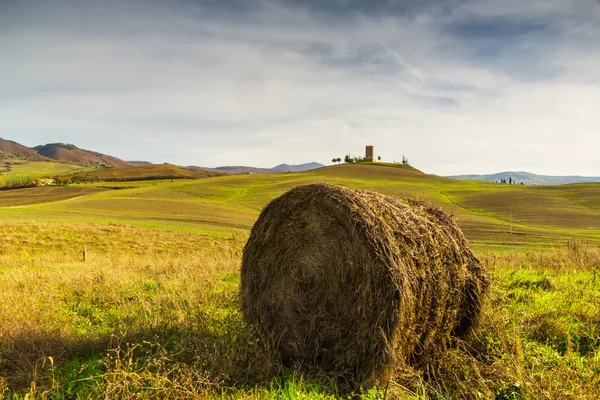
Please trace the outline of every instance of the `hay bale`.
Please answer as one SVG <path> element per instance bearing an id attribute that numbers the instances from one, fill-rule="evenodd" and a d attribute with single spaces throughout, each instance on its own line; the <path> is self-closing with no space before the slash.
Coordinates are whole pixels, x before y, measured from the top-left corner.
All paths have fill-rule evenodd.
<path id="1" fill-rule="evenodd" d="M 273 340 L 284 363 L 302 367 L 305 371 L 323 373 L 337 378 L 341 384 L 354 387 L 384 379 L 399 362 L 422 367 L 431 356 L 445 347 L 453 336 L 462 337 L 469 333 L 477 320 L 485 293 L 489 285 L 487 273 L 469 249 L 469 244 L 453 220 L 441 210 L 423 202 L 394 198 L 371 192 L 354 190 L 322 184 L 313 184 L 292 189 L 266 206 L 254 226 L 244 250 L 241 274 L 241 301 L 244 318 L 267 340 Z"/>

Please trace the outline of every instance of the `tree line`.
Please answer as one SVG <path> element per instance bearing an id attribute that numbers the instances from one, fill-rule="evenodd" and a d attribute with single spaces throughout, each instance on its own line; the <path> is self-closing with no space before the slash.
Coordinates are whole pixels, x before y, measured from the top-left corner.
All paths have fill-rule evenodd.
<path id="1" fill-rule="evenodd" d="M 356 163 L 367 162 L 367 161 L 366 157 L 354 156 L 349 155 L 351 154 L 347 154 L 344 158 L 344 163 Z M 401 163 L 405 165 L 409 165 L 409 163 L 408 158 L 403 155 Z M 343 160 L 339 157 L 335 158 L 335 157 L 331 160 L 333 164 L 339 163 Z M 377 161 L 381 161 L 381 156 L 377 156 Z"/>

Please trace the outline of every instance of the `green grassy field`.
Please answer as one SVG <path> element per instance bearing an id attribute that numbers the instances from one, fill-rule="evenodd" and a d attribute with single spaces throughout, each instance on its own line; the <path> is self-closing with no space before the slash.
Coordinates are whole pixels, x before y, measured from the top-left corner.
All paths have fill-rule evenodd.
<path id="1" fill-rule="evenodd" d="M 219 173 L 188 169 L 174 165 L 165 163 L 166 164 L 159 164 L 113 168 L 105 168 L 79 173 L 72 174 L 73 181 L 88 181 L 92 180 L 111 181 L 153 180 L 154 179 L 193 179 L 204 178 L 223 175 Z"/>
<path id="2" fill-rule="evenodd" d="M 424 198 L 454 215 L 493 279 L 491 295 L 481 326 L 475 336 L 449 350 L 430 374 L 409 370 L 399 371 L 386 386 L 361 392 L 363 399 L 404 398 L 597 399 L 600 395 L 600 184 L 541 187 L 451 180 L 389 165 L 341 165 L 302 173 L 225 176 L 192 180 L 162 180 L 106 183 L 0 191 L 0 348 L 0 393 L 7 398 L 175 398 L 315 399 L 348 397 L 325 379 L 307 380 L 281 365 L 257 340 L 241 318 L 237 297 L 240 255 L 250 229 L 265 203 L 299 184 L 323 182 L 377 191 L 388 195 Z M 82 262 L 82 248 L 87 248 L 88 260 Z"/>
<path id="3" fill-rule="evenodd" d="M 264 205 L 290 188 L 307 183 L 323 182 L 376 191 L 393 196 L 422 198 L 429 201 L 455 216 L 468 238 L 476 248 L 495 250 L 520 249 L 551 249 L 568 240 L 577 239 L 600 244 L 600 184 L 584 184 L 560 186 L 528 186 L 499 184 L 477 181 L 461 181 L 432 176 L 401 167 L 370 165 L 342 165 L 301 173 L 283 174 L 223 176 L 209 179 L 189 180 L 164 180 L 85 185 L 74 185 L 63 192 L 59 190 L 32 198 L 25 192 L 0 192 L 0 204 L 5 206 L 31 204 L 18 210 L 0 208 L 0 219 L 30 221 L 47 218 L 62 222 L 112 223 L 139 226 L 150 224 L 160 229 L 173 230 L 191 230 L 222 233 L 228 230 L 249 230 Z M 100 188 L 106 189 L 83 197 L 75 195 L 73 187 Z M 54 202 L 62 197 L 77 197 L 67 202 Z"/>
<path id="4" fill-rule="evenodd" d="M 24 162 L 17 164 L 11 165 L 11 171 L 0 173 L 0 176 L 5 184 L 23 182 L 44 177 L 53 177 L 59 175 L 68 174 L 87 171 L 95 169 L 94 167 L 84 167 L 75 165 L 44 161 L 40 162 L 30 161 L 32 162 Z"/>

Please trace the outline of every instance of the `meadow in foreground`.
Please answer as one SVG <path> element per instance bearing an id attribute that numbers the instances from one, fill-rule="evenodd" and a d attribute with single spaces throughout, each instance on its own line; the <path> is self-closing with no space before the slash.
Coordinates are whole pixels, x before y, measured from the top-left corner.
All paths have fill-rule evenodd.
<path id="1" fill-rule="evenodd" d="M 281 367 L 276 358 L 244 322 L 239 311 L 238 294 L 240 255 L 246 236 L 237 233 L 230 239 L 213 238 L 193 233 L 162 231 L 132 227 L 51 223 L 37 224 L 12 222 L 2 224 L 3 241 L 0 246 L 0 388 L 3 398 L 186 398 L 307 399 L 349 397 L 326 379 L 304 379 L 293 370 Z M 493 277 L 492 291 L 480 328 L 469 340 L 455 344 L 427 373 L 400 368 L 387 386 L 365 390 L 358 394 L 365 399 L 400 398 L 594 399 L 600 396 L 600 248 L 572 242 L 554 251 L 501 254 L 478 253 Z M 88 260 L 83 263 L 80 251 L 88 245 Z"/>
<path id="2" fill-rule="evenodd" d="M 597 202 L 600 185 L 568 185 L 553 187 L 533 187 L 452 180 L 394 167 L 363 165 L 343 165 L 298 174 L 244 175 L 195 180 L 117 182 L 1 191 L 0 195 L 0 394 L 5 399 L 36 398 L 249 398 L 349 398 L 326 379 L 306 379 L 292 369 L 283 368 L 269 349 L 242 320 L 238 300 L 240 257 L 250 229 L 265 203 L 299 184 L 326 182 L 393 195 L 424 198 L 454 215 L 482 262 L 491 270 L 492 288 L 480 329 L 466 342 L 457 343 L 425 373 L 399 367 L 389 384 L 358 393 L 363 399 L 400 398 L 596 399 L 600 397 L 600 269 Z M 511 207 L 513 234 L 509 233 L 509 214 Z M 81 261 L 84 246 L 88 252 L 88 261 Z"/>

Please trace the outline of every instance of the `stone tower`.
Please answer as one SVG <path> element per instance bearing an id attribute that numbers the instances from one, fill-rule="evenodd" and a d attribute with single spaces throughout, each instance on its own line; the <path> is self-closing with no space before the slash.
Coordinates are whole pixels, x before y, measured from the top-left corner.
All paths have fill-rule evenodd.
<path id="1" fill-rule="evenodd" d="M 374 160 L 374 147 L 369 145 L 367 145 L 366 148 L 365 160 L 368 162 L 373 162 Z"/>

